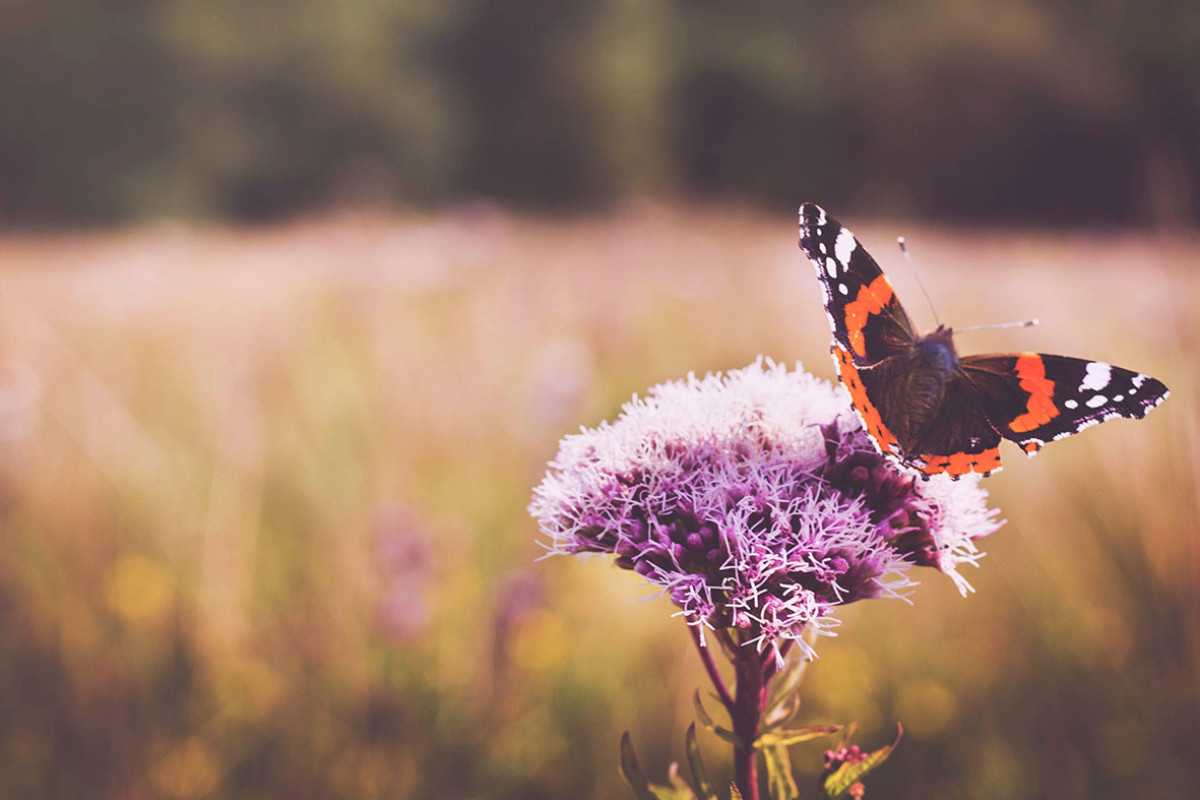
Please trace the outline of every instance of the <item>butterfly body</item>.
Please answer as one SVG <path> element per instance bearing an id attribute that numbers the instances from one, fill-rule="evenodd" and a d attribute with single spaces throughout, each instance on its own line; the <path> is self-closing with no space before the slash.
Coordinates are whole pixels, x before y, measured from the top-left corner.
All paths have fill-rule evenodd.
<path id="1" fill-rule="evenodd" d="M 895 400 L 887 405 L 901 413 L 893 415 L 891 429 L 898 439 L 902 449 L 909 451 L 918 446 L 921 435 L 933 423 L 959 368 L 959 360 L 954 349 L 951 331 L 940 326 L 935 332 L 914 341 L 910 353 L 894 355 L 896 379 L 883 389 Z"/>
<path id="2" fill-rule="evenodd" d="M 801 207 L 801 246 L 816 270 L 824 292 L 825 308 L 833 334 L 832 353 L 842 382 L 874 445 L 883 453 L 927 476 L 944 473 L 956 478 L 968 473 L 990 474 L 1001 467 L 998 443 L 1005 438 L 1015 442 L 1030 456 L 1046 444 L 1113 417 L 1141 417 L 1168 396 L 1167 387 L 1151 377 L 1101 362 L 1035 353 L 958 356 L 951 329 L 941 326 L 925 336 L 917 336 L 885 275 L 852 234 L 813 203 Z"/>

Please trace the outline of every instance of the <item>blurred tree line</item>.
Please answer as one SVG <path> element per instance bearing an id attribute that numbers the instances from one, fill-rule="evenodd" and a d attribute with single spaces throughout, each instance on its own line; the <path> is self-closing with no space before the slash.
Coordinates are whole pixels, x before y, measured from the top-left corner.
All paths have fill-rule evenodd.
<path id="1" fill-rule="evenodd" d="M 342 202 L 434 205 L 476 195 L 534 209 L 592 208 L 633 193 L 745 198 L 790 207 L 805 199 L 861 210 L 995 221 L 1195 223 L 1200 175 L 1200 5 L 1188 0 L 926 0 L 835 3 L 800 0 L 243 0 L 3 0 L 0 4 L 0 219 L 10 224 L 95 222 L 176 214 L 259 220 Z"/>

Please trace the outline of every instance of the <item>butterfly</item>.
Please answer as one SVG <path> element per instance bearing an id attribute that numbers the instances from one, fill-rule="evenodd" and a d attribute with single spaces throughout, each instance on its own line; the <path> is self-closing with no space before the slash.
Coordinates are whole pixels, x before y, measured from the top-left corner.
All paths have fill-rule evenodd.
<path id="1" fill-rule="evenodd" d="M 852 234 L 818 206 L 807 202 L 800 208 L 800 246 L 814 266 L 824 292 L 825 309 L 833 332 L 832 353 L 839 376 L 871 440 L 880 452 L 926 476 L 945 473 L 956 479 L 970 473 L 992 474 L 1002 468 L 998 445 L 1002 439 L 1012 440 L 1031 457 L 1048 441 L 1061 439 L 1115 417 L 1141 418 L 1169 396 L 1166 386 L 1152 377 L 1098 361 L 1033 353 L 959 356 L 954 347 L 952 329 L 942 326 L 925 336 L 918 336 L 882 270 Z"/>

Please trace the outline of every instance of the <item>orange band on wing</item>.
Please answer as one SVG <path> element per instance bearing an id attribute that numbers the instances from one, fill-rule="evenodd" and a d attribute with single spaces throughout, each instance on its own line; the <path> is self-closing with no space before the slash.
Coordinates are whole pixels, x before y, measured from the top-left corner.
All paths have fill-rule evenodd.
<path id="1" fill-rule="evenodd" d="M 854 407 L 861 419 L 867 432 L 883 453 L 896 452 L 899 448 L 898 440 L 883 423 L 879 410 L 870 400 L 850 352 L 839 344 L 834 346 L 834 356 L 841 381 L 849 392 Z"/>
<path id="2" fill-rule="evenodd" d="M 860 287 L 856 298 L 844 306 L 845 320 L 849 341 L 854 352 L 860 356 L 865 356 L 866 350 L 863 331 L 870 316 L 880 313 L 893 297 L 893 290 L 884 275 L 880 274 L 871 284 Z"/>
<path id="3" fill-rule="evenodd" d="M 1015 419 L 1008 426 L 1011 431 L 1018 433 L 1026 432 L 1046 424 L 1060 413 L 1053 401 L 1054 382 L 1045 377 L 1045 366 L 1041 357 L 1035 354 L 1025 354 L 1018 357 L 1015 368 L 1017 376 L 1020 380 L 1020 388 L 1029 394 L 1026 412 Z"/>
<path id="4" fill-rule="evenodd" d="M 998 446 L 975 454 L 963 452 L 946 455 L 937 455 L 927 454 L 920 457 L 923 462 L 918 468 L 927 475 L 946 473 L 953 477 L 958 477 L 974 472 L 986 474 L 999 470 L 1001 466 Z"/>

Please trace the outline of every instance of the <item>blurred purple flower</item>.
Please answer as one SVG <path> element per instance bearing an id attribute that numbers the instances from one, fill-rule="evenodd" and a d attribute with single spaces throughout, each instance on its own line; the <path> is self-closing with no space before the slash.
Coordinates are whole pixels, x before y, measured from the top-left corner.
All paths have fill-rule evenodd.
<path id="1" fill-rule="evenodd" d="M 504 576 L 497 589 L 494 604 L 498 627 L 508 628 L 526 618 L 533 612 L 543 607 L 546 601 L 546 590 L 539 575 L 528 569 L 519 569 L 511 572 Z"/>
<path id="2" fill-rule="evenodd" d="M 409 578 L 423 580 L 432 566 L 433 555 L 431 543 L 415 513 L 397 503 L 384 504 L 377 512 L 375 519 L 375 547 L 378 566 L 385 577 L 396 579 Z"/>
<path id="3" fill-rule="evenodd" d="M 546 605 L 547 593 L 540 575 L 529 569 L 519 569 L 508 572 L 497 585 L 493 599 L 494 617 L 494 633 L 491 671 L 495 681 L 499 682 L 505 680 L 505 668 L 509 661 L 513 633 L 525 622 Z"/>
<path id="4" fill-rule="evenodd" d="M 617 565 L 635 571 L 670 597 L 690 624 L 717 629 L 737 628 L 762 651 L 790 640 L 811 653 L 802 637 L 807 629 L 829 631 L 836 606 L 868 598 L 899 595 L 913 584 L 906 575 L 911 565 L 931 566 L 949 575 L 964 594 L 971 589 L 956 568 L 981 556 L 973 542 L 1000 527 L 976 479 L 919 481 L 874 451 L 841 391 L 799 369 L 792 371 L 760 357 L 754 365 L 726 374 L 663 384 L 626 404 L 619 419 L 565 438 L 529 508 L 547 538 L 550 553 L 614 553 Z"/>
<path id="5" fill-rule="evenodd" d="M 376 605 L 376 617 L 380 630 L 388 640 L 398 644 L 408 643 L 420 637 L 431 624 L 432 612 L 429 601 L 422 588 L 401 585 L 397 585 L 388 590 Z"/>
<path id="6" fill-rule="evenodd" d="M 377 566 L 385 583 L 385 589 L 376 607 L 376 618 L 382 633 L 394 642 L 403 643 L 416 639 L 429 627 L 432 615 L 428 592 L 433 580 L 433 551 L 431 542 L 415 514 L 399 504 L 387 504 L 377 512 L 375 523 L 375 546 Z"/>

